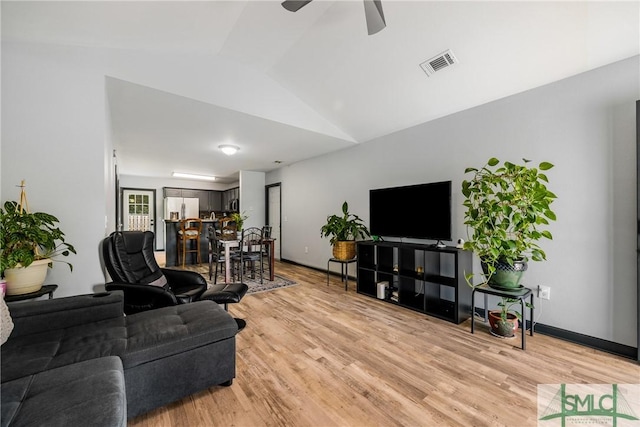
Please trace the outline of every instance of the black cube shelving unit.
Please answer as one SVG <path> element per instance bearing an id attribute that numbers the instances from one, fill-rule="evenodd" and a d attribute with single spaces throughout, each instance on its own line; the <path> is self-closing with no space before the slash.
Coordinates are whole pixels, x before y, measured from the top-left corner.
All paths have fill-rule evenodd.
<path id="1" fill-rule="evenodd" d="M 384 301 L 455 323 L 461 323 L 471 316 L 471 289 L 466 282 L 465 274 L 472 273 L 472 257 L 471 252 L 453 247 L 438 248 L 430 245 L 414 244 L 395 242 L 384 242 L 364 241 L 357 244 L 358 255 L 357 271 L 357 292 L 378 299 L 378 282 L 389 282 L 389 289 L 384 296 Z"/>

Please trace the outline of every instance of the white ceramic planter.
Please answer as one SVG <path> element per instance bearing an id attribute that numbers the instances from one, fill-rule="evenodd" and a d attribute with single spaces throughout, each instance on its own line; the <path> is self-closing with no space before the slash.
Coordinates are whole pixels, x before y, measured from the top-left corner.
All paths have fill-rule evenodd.
<path id="1" fill-rule="evenodd" d="M 6 269 L 4 273 L 7 284 L 6 295 L 20 295 L 33 292 L 40 290 L 45 280 L 48 269 L 48 264 L 52 261 L 49 259 L 35 260 L 29 267 L 18 267 L 11 269 Z"/>

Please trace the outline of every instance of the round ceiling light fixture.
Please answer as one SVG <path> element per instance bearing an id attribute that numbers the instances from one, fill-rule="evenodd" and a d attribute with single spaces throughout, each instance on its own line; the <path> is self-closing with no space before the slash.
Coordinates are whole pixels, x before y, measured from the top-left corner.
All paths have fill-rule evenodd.
<path id="1" fill-rule="evenodd" d="M 223 144 L 218 147 L 223 153 L 230 156 L 235 154 L 239 149 L 239 147 L 234 145 L 227 144 Z"/>

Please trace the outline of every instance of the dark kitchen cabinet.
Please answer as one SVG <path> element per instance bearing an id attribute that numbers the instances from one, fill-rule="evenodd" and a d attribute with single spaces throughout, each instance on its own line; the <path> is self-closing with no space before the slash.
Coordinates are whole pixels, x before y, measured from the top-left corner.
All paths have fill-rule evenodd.
<path id="1" fill-rule="evenodd" d="M 163 196 L 165 197 L 199 198 L 199 210 L 203 215 L 208 214 L 212 211 L 218 211 L 222 210 L 222 191 L 211 190 L 188 189 L 168 187 L 163 187 Z"/>
<path id="2" fill-rule="evenodd" d="M 239 187 L 237 187 L 224 191 L 222 195 L 222 210 L 227 211 L 231 211 L 235 210 L 232 202 L 239 200 L 240 194 Z"/>

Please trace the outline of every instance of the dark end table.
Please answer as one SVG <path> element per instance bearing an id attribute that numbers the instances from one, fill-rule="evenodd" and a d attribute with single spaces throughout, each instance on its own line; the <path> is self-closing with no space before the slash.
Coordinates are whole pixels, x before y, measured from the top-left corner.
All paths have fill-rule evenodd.
<path id="1" fill-rule="evenodd" d="M 332 262 L 341 264 L 341 281 L 344 281 L 345 285 L 345 291 L 348 290 L 348 265 L 357 261 L 357 257 L 349 260 L 341 260 L 334 258 L 330 258 L 327 263 L 327 285 L 329 285 L 329 279 L 330 269 L 329 271 L 330 263 Z"/>
<path id="2" fill-rule="evenodd" d="M 534 324 L 533 320 L 534 316 L 533 299 L 532 289 L 524 287 L 514 290 L 502 290 L 491 288 L 486 284 L 474 286 L 472 293 L 471 305 L 472 311 L 471 333 L 474 333 L 475 319 L 475 293 L 478 292 L 484 294 L 484 322 L 488 322 L 488 295 L 492 295 L 500 297 L 519 299 L 521 304 L 522 323 L 521 332 L 521 346 L 522 350 L 525 350 L 526 322 L 527 317 L 525 307 L 527 297 L 529 297 L 531 305 L 530 312 L 530 335 L 534 336 Z"/>
<path id="3" fill-rule="evenodd" d="M 48 294 L 50 300 L 51 298 L 52 300 L 53 294 L 58 287 L 55 283 L 50 285 L 44 285 L 40 290 L 33 292 L 24 294 L 16 295 L 4 295 L 5 302 L 12 302 L 25 300 L 37 298 Z"/>

